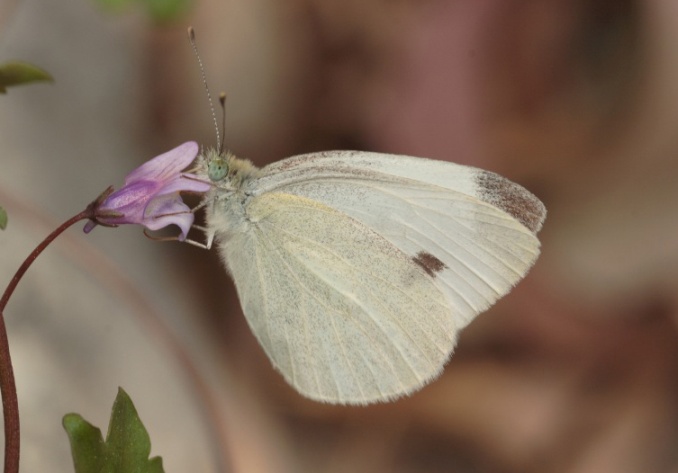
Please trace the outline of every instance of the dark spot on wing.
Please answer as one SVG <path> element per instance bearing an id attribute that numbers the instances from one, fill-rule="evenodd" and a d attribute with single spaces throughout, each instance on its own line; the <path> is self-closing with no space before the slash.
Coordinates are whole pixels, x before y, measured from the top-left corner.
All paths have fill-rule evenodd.
<path id="1" fill-rule="evenodd" d="M 436 273 L 440 272 L 447 267 L 443 262 L 433 255 L 429 253 L 424 251 L 420 251 L 413 259 L 413 261 L 425 270 L 430 276 L 435 277 Z"/>
<path id="2" fill-rule="evenodd" d="M 476 177 L 476 182 L 479 189 L 480 197 L 485 201 L 498 207 L 512 216 L 535 234 L 540 230 L 546 215 L 546 210 L 542 202 L 536 197 L 521 186 L 510 181 L 496 174 L 485 171 L 480 171 Z"/>

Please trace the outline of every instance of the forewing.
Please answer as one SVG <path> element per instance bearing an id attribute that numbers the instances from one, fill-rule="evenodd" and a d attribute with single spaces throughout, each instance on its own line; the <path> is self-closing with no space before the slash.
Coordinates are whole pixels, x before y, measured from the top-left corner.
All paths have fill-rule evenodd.
<path id="1" fill-rule="evenodd" d="M 254 192 L 281 192 L 315 200 L 355 218 L 378 233 L 425 269 L 447 298 L 460 329 L 510 290 L 527 272 L 539 254 L 539 242 L 535 235 L 541 227 L 546 213 L 544 206 L 536 197 L 520 186 L 495 174 L 471 167 L 426 159 L 372 153 L 337 151 L 298 156 L 275 163 L 263 169 L 262 177 L 252 182 Z"/>
<path id="2" fill-rule="evenodd" d="M 449 308 L 444 296 L 424 269 L 386 239 L 360 222 L 332 208 L 306 198 L 282 193 L 266 193 L 251 200 L 245 209 L 250 223 L 249 231 L 238 234 L 221 246 L 222 254 L 233 275 L 247 320 L 274 365 L 297 390 L 313 399 L 337 403 L 366 403 L 391 399 L 417 389 L 440 373 L 453 348 L 457 331 L 455 314 Z"/>

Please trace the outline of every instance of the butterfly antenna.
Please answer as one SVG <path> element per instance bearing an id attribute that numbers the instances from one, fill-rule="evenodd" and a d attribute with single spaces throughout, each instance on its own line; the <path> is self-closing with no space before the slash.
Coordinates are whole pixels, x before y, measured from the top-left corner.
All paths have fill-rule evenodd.
<path id="1" fill-rule="evenodd" d="M 196 45 L 194 28 L 189 26 L 188 30 L 189 40 L 197 60 L 199 66 L 204 87 L 207 95 L 212 116 L 217 137 L 217 148 L 221 150 L 223 147 L 223 143 L 221 140 L 217 119 L 212 99 L 207 82 L 205 70 Z"/>
<path id="2" fill-rule="evenodd" d="M 223 140 L 219 149 L 219 155 L 223 154 L 224 150 L 224 146 L 226 135 L 225 136 L 226 116 L 226 108 L 225 106 L 227 97 L 225 92 L 222 91 L 219 96 L 219 100 L 222 112 L 222 130 Z"/>

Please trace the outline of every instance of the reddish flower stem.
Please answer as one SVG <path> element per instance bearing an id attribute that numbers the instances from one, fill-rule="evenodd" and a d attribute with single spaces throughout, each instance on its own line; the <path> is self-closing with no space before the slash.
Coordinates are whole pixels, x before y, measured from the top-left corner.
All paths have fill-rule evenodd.
<path id="1" fill-rule="evenodd" d="M 92 203 L 88 208 L 66 221 L 45 238 L 30 254 L 19 268 L 7 287 L 0 301 L 0 393 L 2 397 L 5 439 L 4 473 L 18 473 L 20 452 L 20 426 L 17 394 L 4 317 L 4 310 L 17 285 L 33 262 L 54 239 L 75 223 L 84 219 L 91 218 L 94 214 L 94 207 Z"/>

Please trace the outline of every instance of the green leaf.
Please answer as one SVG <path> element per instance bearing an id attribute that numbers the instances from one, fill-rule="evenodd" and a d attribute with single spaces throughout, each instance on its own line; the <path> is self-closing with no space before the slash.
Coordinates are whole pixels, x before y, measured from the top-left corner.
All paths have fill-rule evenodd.
<path id="1" fill-rule="evenodd" d="M 94 427 L 77 414 L 68 414 L 64 417 L 63 424 L 69 436 L 76 473 L 163 473 L 162 460 L 159 456 L 149 459 L 151 448 L 150 437 L 138 416 L 137 412 L 130 398 L 123 389 L 119 388 L 118 394 L 113 406 L 107 437 L 104 443 L 99 429 Z"/>
<path id="2" fill-rule="evenodd" d="M 63 425 L 69 436 L 73 460 L 76 473 L 100 473 L 105 459 L 105 446 L 100 429 L 93 426 L 86 421 L 78 414 L 66 414 L 63 419 Z"/>
<path id="3" fill-rule="evenodd" d="M 0 230 L 4 230 L 6 228 L 8 221 L 8 216 L 6 211 L 4 208 L 0 207 Z"/>
<path id="4" fill-rule="evenodd" d="M 6 88 L 12 86 L 25 84 L 38 81 L 53 81 L 52 76 L 44 70 L 33 65 L 27 63 L 16 61 L 0 64 L 0 93 L 6 93 Z"/>
<path id="5" fill-rule="evenodd" d="M 137 412 L 131 400 L 125 391 L 119 388 L 118 394 L 114 403 L 106 441 L 108 465 L 105 465 L 103 471 L 108 473 L 139 472 L 162 472 L 162 463 L 159 457 L 148 460 L 151 449 L 150 437 L 138 416 Z"/>

